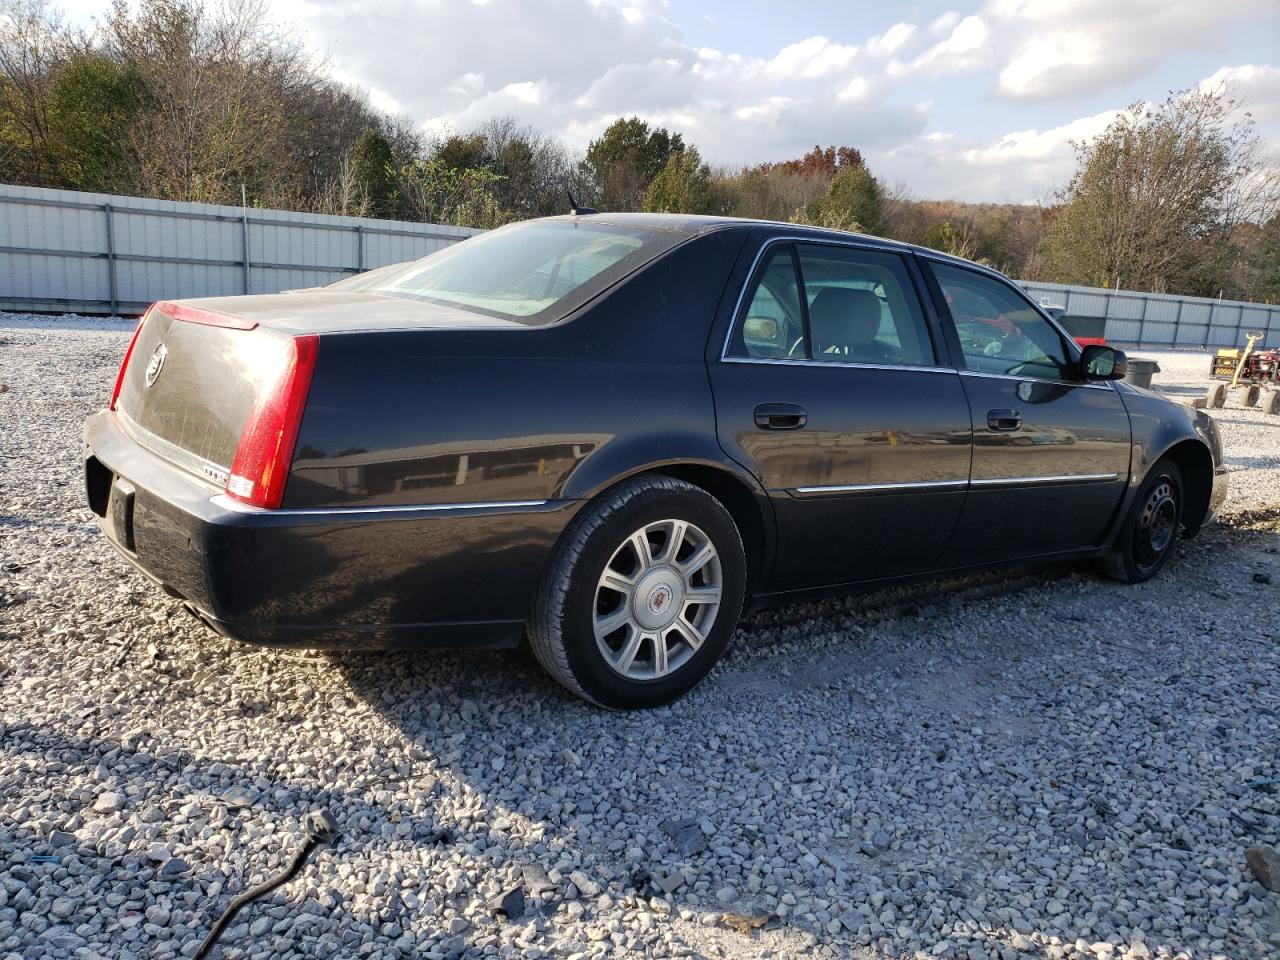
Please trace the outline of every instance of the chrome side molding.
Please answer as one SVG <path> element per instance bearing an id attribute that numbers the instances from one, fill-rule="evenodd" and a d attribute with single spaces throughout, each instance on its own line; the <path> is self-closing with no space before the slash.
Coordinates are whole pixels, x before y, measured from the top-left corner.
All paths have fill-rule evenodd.
<path id="1" fill-rule="evenodd" d="M 1084 483 L 1094 483 L 1119 480 L 1119 473 L 1090 474 L 984 478 L 961 480 L 874 483 L 800 487 L 788 489 L 788 494 L 798 497 L 870 492 L 898 492 L 959 490 L 1026 485 Z"/>
<path id="2" fill-rule="evenodd" d="M 559 503 L 559 501 L 541 500 L 500 501 L 439 504 L 376 505 L 343 507 L 295 508 L 268 509 L 245 504 L 224 494 L 219 494 L 211 498 L 211 503 L 223 509 L 233 512 L 274 516 L 297 516 L 321 518 L 325 517 L 374 516 L 383 514 L 442 513 L 456 512 L 462 514 L 476 512 L 540 508 Z"/>

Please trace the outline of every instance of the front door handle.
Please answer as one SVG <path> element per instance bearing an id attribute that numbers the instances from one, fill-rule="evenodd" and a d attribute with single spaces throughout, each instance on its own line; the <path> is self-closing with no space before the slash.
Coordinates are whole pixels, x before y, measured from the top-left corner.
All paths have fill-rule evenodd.
<path id="1" fill-rule="evenodd" d="M 755 424 L 761 429 L 778 430 L 787 430 L 803 428 L 807 422 L 807 415 L 804 409 L 797 404 L 789 403 L 766 403 L 756 406 L 754 413 Z"/>
<path id="2" fill-rule="evenodd" d="M 993 409 L 988 412 L 987 420 L 988 426 L 992 431 L 1009 432 L 1018 430 L 1022 424 L 1022 418 L 1019 411 L 1010 409 Z"/>

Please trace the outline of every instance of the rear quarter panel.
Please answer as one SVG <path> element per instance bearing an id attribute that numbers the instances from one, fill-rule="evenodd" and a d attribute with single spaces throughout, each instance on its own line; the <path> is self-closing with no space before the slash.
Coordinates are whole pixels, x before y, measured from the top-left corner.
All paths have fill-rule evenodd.
<path id="1" fill-rule="evenodd" d="M 714 412 L 703 356 L 709 329 L 745 231 L 729 230 L 701 236 L 681 245 L 558 324 L 539 328 L 368 332 L 324 335 L 285 499 L 286 507 L 481 503 L 582 498 L 647 465 L 676 460 L 723 460 L 715 440 Z"/>

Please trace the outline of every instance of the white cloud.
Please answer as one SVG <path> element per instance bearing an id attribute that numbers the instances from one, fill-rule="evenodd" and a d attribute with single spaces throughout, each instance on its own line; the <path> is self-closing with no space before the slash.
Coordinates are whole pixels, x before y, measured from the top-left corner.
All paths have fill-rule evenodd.
<path id="1" fill-rule="evenodd" d="M 1227 23 L 1256 23 L 1259 31 L 1277 26 L 1277 0 L 1151 0 L 974 0 L 930 20 L 909 15 L 871 35 L 851 16 L 840 35 L 784 34 L 756 55 L 693 45 L 675 22 L 666 0 L 270 0 L 272 12 L 290 20 L 345 78 L 369 91 L 379 106 L 405 114 L 427 130 L 465 130 L 494 115 L 510 114 L 580 149 L 618 115 L 633 116 L 677 129 L 712 162 L 738 164 L 797 157 L 816 144 L 849 144 L 863 150 L 876 173 L 889 181 L 906 180 L 918 196 L 1025 201 L 1065 181 L 1075 161 L 1068 141 L 1098 132 L 1112 114 L 1098 107 L 1123 107 L 1128 91 L 1072 111 L 1072 104 L 1111 89 L 1217 37 Z M 1262 132 L 1280 146 L 1280 63 L 1224 67 L 1204 82 L 1227 82 L 1247 100 Z"/>
<path id="2" fill-rule="evenodd" d="M 962 162 L 979 167 L 1002 167 L 1010 164 L 1043 163 L 1057 164 L 1065 154 L 1070 154 L 1072 142 L 1089 140 L 1104 131 L 1119 113 L 1115 109 L 1090 116 L 1081 118 L 1064 125 L 1043 131 L 1032 129 L 1007 133 L 989 145 L 963 151 L 958 156 Z"/>
<path id="3" fill-rule="evenodd" d="M 1079 98 L 1104 91 L 1147 74 L 1166 59 L 1185 50 L 1202 49 L 1214 42 L 1227 25 L 1256 12 L 1274 9 L 1274 0 L 1049 0 L 990 0 L 985 12 L 993 27 L 996 48 L 1005 51 L 1004 66 L 999 75 L 999 91 L 1008 97 L 1036 101 Z"/>
<path id="4" fill-rule="evenodd" d="M 1274 148 L 1280 150 L 1280 67 L 1250 64 L 1220 69 L 1199 84 L 1200 89 L 1210 91 L 1225 90 L 1231 96 L 1239 100 L 1254 119 L 1257 133 Z"/>
<path id="5" fill-rule="evenodd" d="M 897 22 L 882 34 L 872 38 L 866 43 L 866 50 L 869 55 L 880 57 L 888 57 L 895 54 L 913 40 L 918 32 L 917 25 L 904 22 Z"/>
<path id="6" fill-rule="evenodd" d="M 858 46 L 834 43 L 823 36 L 814 36 L 785 47 L 766 65 L 766 72 L 771 76 L 783 79 L 813 79 L 843 72 L 852 64 L 858 52 Z"/>
<path id="7" fill-rule="evenodd" d="M 972 14 L 958 21 L 946 37 L 906 63 L 895 61 L 888 66 L 891 75 L 925 74 L 934 76 L 968 71 L 990 64 L 988 45 L 990 30 L 982 18 Z"/>
<path id="8" fill-rule="evenodd" d="M 1087 140 L 1102 132 L 1119 111 L 1109 110 L 1048 129 L 1029 129 L 1007 133 L 985 143 L 952 132 L 934 131 L 876 160 L 910 184 L 925 181 L 932 183 L 928 197 L 997 202 L 1034 202 L 1065 183 L 1075 166 L 1076 156 L 1072 143 Z"/>

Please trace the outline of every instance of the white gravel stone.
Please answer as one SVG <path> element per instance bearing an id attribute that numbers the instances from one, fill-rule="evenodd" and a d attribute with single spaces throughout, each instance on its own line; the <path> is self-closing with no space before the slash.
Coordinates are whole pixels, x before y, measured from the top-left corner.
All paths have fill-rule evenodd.
<path id="1" fill-rule="evenodd" d="M 188 958 L 229 899 L 287 864 L 308 809 L 327 807 L 341 827 L 336 848 L 321 848 L 295 880 L 236 918 L 219 948 L 226 957 L 707 957 L 1059 957 L 1077 960 L 1275 956 L 1280 905 L 1246 865 L 1245 850 L 1277 842 L 1280 824 L 1280 664 L 1280 420 L 1234 404 L 1218 412 L 1233 488 L 1222 522 L 1182 546 L 1159 579 L 1133 588 L 1100 579 L 1088 564 L 1009 570 L 760 613 L 744 621 L 724 661 L 689 698 L 641 715 L 589 710 L 544 677 L 527 651 L 375 654 L 256 650 L 214 636 L 110 551 L 81 502 L 80 426 L 107 399 L 131 323 L 0 315 L 0 448 L 0 874 L 0 957 Z M 1157 387 L 1188 401 L 1205 385 L 1205 356 L 1161 357 Z M 520 885 L 529 899 L 519 920 L 493 918 L 489 898 Z M 722 924 L 724 912 L 778 918 L 747 936 Z"/>

